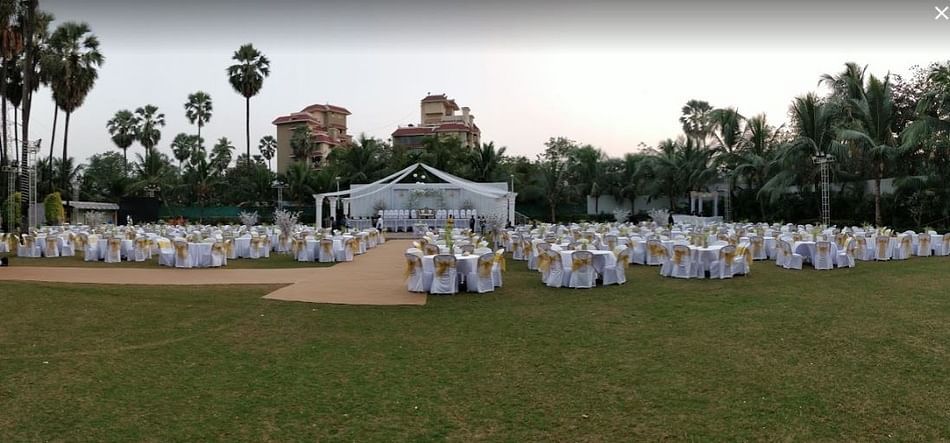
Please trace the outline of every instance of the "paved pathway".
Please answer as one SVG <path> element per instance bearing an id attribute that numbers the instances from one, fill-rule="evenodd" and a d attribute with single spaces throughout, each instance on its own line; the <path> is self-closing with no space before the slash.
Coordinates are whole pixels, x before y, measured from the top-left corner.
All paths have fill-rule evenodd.
<path id="1" fill-rule="evenodd" d="M 151 269 L 59 267 L 39 267 L 29 266 L 0 268 L 0 280 L 36 281 L 76 283 L 146 285 L 212 285 L 235 284 L 284 284 L 288 285 L 266 295 L 268 299 L 322 303 L 372 305 L 425 305 L 427 295 L 407 292 L 403 275 L 404 265 L 403 253 L 409 245 L 409 241 L 391 240 L 365 254 L 357 256 L 353 262 L 339 263 L 331 267 L 274 269 L 191 269 L 187 270 L 163 268 Z"/>

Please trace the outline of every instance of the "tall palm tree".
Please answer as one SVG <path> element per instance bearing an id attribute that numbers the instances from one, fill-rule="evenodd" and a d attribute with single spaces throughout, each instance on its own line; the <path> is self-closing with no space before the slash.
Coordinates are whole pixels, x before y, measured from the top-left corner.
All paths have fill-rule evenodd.
<path id="1" fill-rule="evenodd" d="M 268 163 L 268 170 L 271 166 L 271 160 L 276 153 L 277 147 L 278 146 L 277 141 L 273 136 L 268 135 L 261 138 L 259 144 L 259 150 L 262 156 Z"/>
<path id="2" fill-rule="evenodd" d="M 896 117 L 893 96 L 888 75 L 882 80 L 871 74 L 866 89 L 861 91 L 858 98 L 850 99 L 852 117 L 856 124 L 854 128 L 839 129 L 838 134 L 842 139 L 859 143 L 876 164 L 874 178 L 875 225 L 881 226 L 883 221 L 881 211 L 881 181 L 883 177 L 886 160 L 890 158 L 896 153 L 897 141 L 893 129 Z"/>
<path id="3" fill-rule="evenodd" d="M 23 127 L 22 136 L 23 140 L 29 140 L 29 126 L 31 113 L 33 85 L 36 68 L 37 46 L 35 32 L 37 26 L 38 0 L 24 0 L 18 4 L 21 8 L 23 45 L 23 82 L 22 123 Z M 21 205 L 24 209 L 21 218 L 21 226 L 27 226 L 29 222 L 28 206 L 29 184 L 29 171 L 26 160 L 20 163 L 20 181 Z M 28 158 L 28 143 L 24 142 L 21 147 L 22 158 Z"/>
<path id="4" fill-rule="evenodd" d="M 244 44 L 233 54 L 232 59 L 238 63 L 227 67 L 228 79 L 233 89 L 244 97 L 246 101 L 246 154 L 250 159 L 250 98 L 258 94 L 262 87 L 263 81 L 270 74 L 270 62 L 261 52 L 254 48 L 252 44 Z"/>
<path id="5" fill-rule="evenodd" d="M 226 170 L 232 159 L 232 152 L 235 148 L 231 142 L 225 137 L 221 137 L 212 149 L 210 161 L 211 165 L 219 174 L 224 172 Z"/>
<path id="6" fill-rule="evenodd" d="M 679 120 L 682 125 L 684 133 L 701 147 L 705 147 L 707 137 L 709 136 L 711 128 L 710 114 L 713 110 L 712 106 L 706 101 L 691 99 L 681 109 L 682 115 Z"/>
<path id="7" fill-rule="evenodd" d="M 209 122 L 212 115 L 212 101 L 210 95 L 202 91 L 198 91 L 188 96 L 188 100 L 184 105 L 186 113 L 186 117 L 191 124 L 197 124 L 197 136 L 201 138 L 201 130 L 204 125 Z"/>
<path id="8" fill-rule="evenodd" d="M 768 179 L 776 144 L 781 128 L 775 129 L 768 124 L 765 114 L 760 114 L 748 119 L 746 126 L 746 141 L 740 153 L 740 159 L 735 171 L 737 176 L 743 176 L 750 187 L 758 192 L 764 185 Z M 763 198 L 757 198 L 759 205 L 761 219 L 766 221 L 765 202 Z"/>
<path id="9" fill-rule="evenodd" d="M 113 118 L 108 121 L 106 125 L 108 131 L 114 144 L 123 151 L 123 162 L 125 174 L 128 176 L 127 150 L 136 141 L 136 128 L 137 122 L 134 114 L 129 109 L 124 109 L 116 112 Z"/>
<path id="10" fill-rule="evenodd" d="M 313 154 L 317 147 L 310 129 L 308 125 L 297 125 L 292 131 L 290 142 L 291 151 L 295 161 L 305 163 L 309 168 Z"/>
<path id="11" fill-rule="evenodd" d="M 192 154 L 201 144 L 197 136 L 185 133 L 180 133 L 175 136 L 171 144 L 171 147 L 174 158 L 179 161 L 179 167 L 183 172 L 184 161 L 188 160 Z"/>
<path id="12" fill-rule="evenodd" d="M 64 22 L 50 36 L 50 76 L 54 99 L 65 114 L 63 149 L 63 159 L 68 158 L 68 144 L 69 126 L 71 114 L 82 105 L 86 97 L 93 87 L 98 76 L 98 69 L 104 62 L 105 58 L 99 50 L 99 41 L 86 23 Z M 61 183 L 62 189 L 66 189 L 69 183 Z"/>
<path id="13" fill-rule="evenodd" d="M 136 130 L 136 138 L 146 150 L 145 160 L 147 161 L 152 152 L 153 148 L 157 145 L 161 138 L 161 132 L 160 128 L 165 126 L 165 115 L 159 112 L 158 107 L 150 104 L 143 107 L 137 108 L 135 112 L 137 125 Z"/>
<path id="14" fill-rule="evenodd" d="M 498 169 L 507 147 L 496 148 L 493 142 L 485 143 L 471 151 L 469 157 L 469 166 L 472 172 L 471 177 L 474 180 L 480 182 L 487 182 L 493 180 L 497 174 Z"/>
<path id="15" fill-rule="evenodd" d="M 569 155 L 569 162 L 570 172 L 573 178 L 572 182 L 577 185 L 577 192 L 579 196 L 586 197 L 588 196 L 593 197 L 595 204 L 594 208 L 595 213 L 599 213 L 599 198 L 603 193 L 604 187 L 601 179 L 603 170 L 602 165 L 606 158 L 605 154 L 601 151 L 589 145 L 585 145 L 572 150 Z"/>
<path id="16" fill-rule="evenodd" d="M 18 58 L 24 50 L 24 40 L 22 31 L 19 27 L 18 16 L 25 15 L 21 9 L 21 2 L 10 0 L 0 0 L 0 64 L 5 70 L 9 68 L 17 69 L 10 64 Z M 7 124 L 6 109 L 6 94 L 4 94 L 2 108 L 3 143 L 2 154 L 0 161 L 3 165 L 7 165 L 9 160 L 6 143 L 7 136 L 6 131 Z M 0 82 L 6 82 L 7 74 L 0 75 Z M 5 91 L 6 87 L 0 83 L 0 91 Z M 32 7 L 35 14 L 36 1 Z"/>
<path id="17" fill-rule="evenodd" d="M 739 163 L 739 150 L 744 141 L 742 124 L 745 118 L 734 108 L 714 109 L 710 114 L 710 119 L 714 144 L 715 162 L 720 172 L 724 176 L 727 187 L 727 201 L 731 203 L 735 186 L 736 176 L 734 172 Z"/>

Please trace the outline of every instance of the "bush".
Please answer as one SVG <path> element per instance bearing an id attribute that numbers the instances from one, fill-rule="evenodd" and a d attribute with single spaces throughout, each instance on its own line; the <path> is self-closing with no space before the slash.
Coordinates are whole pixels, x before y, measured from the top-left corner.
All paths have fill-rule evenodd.
<path id="1" fill-rule="evenodd" d="M 65 213 L 61 196 L 59 192 L 53 192 L 44 198 L 44 206 L 46 221 L 46 225 L 58 225 L 62 224 L 65 218 Z"/>
<path id="2" fill-rule="evenodd" d="M 21 207 L 21 193 L 17 192 L 11 195 L 4 203 L 3 208 L 3 213 L 4 225 L 1 230 L 7 229 L 7 224 L 9 220 L 13 220 L 15 229 L 21 227 L 22 208 Z"/>

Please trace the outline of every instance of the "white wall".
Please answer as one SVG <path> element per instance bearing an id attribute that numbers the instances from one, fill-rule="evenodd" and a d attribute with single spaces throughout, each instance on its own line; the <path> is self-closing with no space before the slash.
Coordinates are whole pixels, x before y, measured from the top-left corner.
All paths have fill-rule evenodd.
<path id="1" fill-rule="evenodd" d="M 634 214 L 640 212 L 646 212 L 652 209 L 669 209 L 669 201 L 666 197 L 658 198 L 651 200 L 646 196 L 637 196 L 635 204 L 632 205 L 630 199 L 625 199 L 619 203 L 613 196 L 604 195 L 599 197 L 597 204 L 597 211 L 603 214 L 610 214 L 616 209 L 624 209 L 631 210 Z M 587 196 L 587 215 L 596 215 L 594 197 Z"/>

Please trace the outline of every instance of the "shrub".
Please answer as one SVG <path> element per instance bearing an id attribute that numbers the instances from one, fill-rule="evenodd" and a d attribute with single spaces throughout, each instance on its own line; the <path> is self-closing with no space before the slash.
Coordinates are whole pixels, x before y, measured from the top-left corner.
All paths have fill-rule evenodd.
<path id="1" fill-rule="evenodd" d="M 44 200 L 44 206 L 46 221 L 46 225 L 58 225 L 62 224 L 65 218 L 65 213 L 61 196 L 59 192 L 53 192 L 46 196 Z"/>

